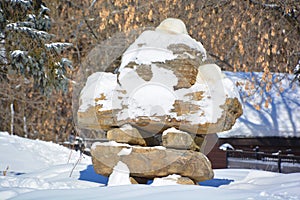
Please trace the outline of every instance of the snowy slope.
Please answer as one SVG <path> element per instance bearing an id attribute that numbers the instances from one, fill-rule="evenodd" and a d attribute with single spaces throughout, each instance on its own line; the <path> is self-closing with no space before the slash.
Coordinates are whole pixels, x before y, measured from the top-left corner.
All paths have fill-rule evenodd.
<path id="1" fill-rule="evenodd" d="M 73 172 L 71 177 L 69 177 L 74 166 L 74 165 L 80 157 L 79 152 L 72 151 L 64 147 L 54 143 L 27 139 L 16 136 L 12 136 L 4 132 L 0 132 L 0 199 L 5 199 L 25 192 L 29 192 L 37 190 L 55 189 L 90 188 L 102 185 L 98 183 L 87 181 L 78 180 L 81 174 L 91 163 L 91 158 L 86 156 L 82 159 Z M 7 171 L 5 176 L 3 176 L 4 171 Z"/>
<path id="2" fill-rule="evenodd" d="M 227 169 L 215 170 L 215 179 L 211 181 L 200 183 L 203 186 L 177 185 L 168 181 L 159 181 L 159 184 L 153 185 L 132 185 L 112 186 L 108 187 L 103 184 L 108 182 L 106 178 L 95 174 L 91 165 L 91 158 L 85 155 L 80 162 L 75 168 L 70 178 L 69 176 L 72 170 L 79 157 L 78 152 L 72 151 L 64 147 L 52 143 L 35 140 L 31 140 L 8 135 L 8 133 L 0 132 L 0 199 L 17 199 L 24 200 L 28 199 L 32 200 L 62 199 L 66 200 L 71 199 L 113 199 L 117 200 L 124 199 L 139 199 L 143 200 L 162 199 L 170 199 L 175 200 L 203 198 L 204 199 L 220 199 L 224 200 L 245 199 L 265 200 L 266 199 L 295 200 L 300 199 L 300 173 L 288 174 L 282 174 L 260 171 L 236 169 Z M 9 166 L 6 176 L 2 172 Z M 218 184 L 222 186 L 217 187 L 209 186 Z"/>
<path id="3" fill-rule="evenodd" d="M 277 79 L 279 82 L 273 84 L 271 89 L 268 92 L 264 86 L 262 91 L 258 85 L 261 81 L 263 73 L 239 73 L 225 72 L 228 78 L 229 78 L 238 85 L 239 91 L 243 101 L 243 114 L 237 121 L 231 130 L 218 134 L 219 137 L 270 137 L 274 136 L 279 137 L 300 137 L 300 87 L 297 85 L 290 85 L 293 78 L 293 75 L 281 74 L 272 74 L 271 78 L 275 83 Z M 256 84 L 251 85 L 251 82 L 256 82 Z M 261 106 L 259 110 L 257 110 L 257 106 Z M 269 102 L 266 102 L 267 98 Z"/>

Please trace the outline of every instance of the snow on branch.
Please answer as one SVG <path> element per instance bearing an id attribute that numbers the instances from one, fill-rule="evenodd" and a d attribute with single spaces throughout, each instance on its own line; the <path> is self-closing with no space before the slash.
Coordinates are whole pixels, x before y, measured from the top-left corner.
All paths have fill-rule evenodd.
<path id="1" fill-rule="evenodd" d="M 35 26 L 36 25 L 32 22 L 25 21 L 23 22 L 19 22 L 11 23 L 7 25 L 8 27 L 8 25 L 16 27 L 23 27 L 34 28 Z"/>
<path id="2" fill-rule="evenodd" d="M 13 59 L 25 59 L 27 56 L 28 51 L 27 53 L 27 51 L 15 50 L 16 51 L 12 51 L 11 54 L 10 54 Z"/>
<path id="3" fill-rule="evenodd" d="M 29 14 L 28 17 L 28 21 L 34 23 L 34 28 L 40 30 L 50 30 L 51 26 L 51 20 L 49 16 L 47 15 L 41 15 L 41 12 L 37 18 L 37 16 L 33 14 Z"/>
<path id="4" fill-rule="evenodd" d="M 25 70 L 29 71 L 25 67 L 27 63 L 32 63 L 32 58 L 29 56 L 27 51 L 15 50 L 11 52 L 10 51 L 11 60 L 11 64 L 16 67 L 16 69 L 20 71 L 22 74 L 25 73 Z"/>
<path id="5" fill-rule="evenodd" d="M 62 58 L 61 60 L 61 64 L 70 68 L 71 70 L 72 68 L 72 61 L 70 61 L 70 60 L 66 58 Z"/>
<path id="6" fill-rule="evenodd" d="M 4 12 L 0 7 L 0 22 L 4 22 L 5 21 L 4 16 Z"/>
<path id="7" fill-rule="evenodd" d="M 67 43 L 57 42 L 55 43 L 45 44 L 46 49 L 50 51 L 55 51 L 57 54 L 61 54 L 62 51 L 67 48 L 72 46 L 72 43 Z"/>
<path id="8" fill-rule="evenodd" d="M 72 62 L 71 60 L 70 62 L 70 60 L 66 58 L 62 58 L 61 61 L 56 63 L 56 65 L 63 69 L 65 69 L 65 67 L 67 67 L 71 69 L 73 69 Z"/>
<path id="9" fill-rule="evenodd" d="M 36 29 L 24 26 L 18 26 L 21 24 L 17 24 L 21 22 L 16 22 L 18 23 L 11 23 L 6 26 L 7 30 L 13 30 L 17 32 L 29 34 L 28 35 L 33 38 L 37 38 L 47 40 L 49 40 L 55 36 L 52 34 L 50 34 L 44 31 L 40 31 Z M 29 21 L 28 24 L 30 23 Z"/>
<path id="10" fill-rule="evenodd" d="M 49 8 L 43 5 L 41 5 L 41 10 L 39 14 L 40 16 L 47 12 L 51 11 L 50 10 Z"/>
<path id="11" fill-rule="evenodd" d="M 13 6 L 15 6 L 20 5 L 21 7 L 22 8 L 26 10 L 32 9 L 33 4 L 32 1 L 33 0 L 9 0 L 10 4 Z"/>

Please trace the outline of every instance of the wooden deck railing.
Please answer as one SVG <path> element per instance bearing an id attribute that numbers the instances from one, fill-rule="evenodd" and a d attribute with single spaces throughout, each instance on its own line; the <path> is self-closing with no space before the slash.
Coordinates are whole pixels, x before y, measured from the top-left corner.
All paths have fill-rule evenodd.
<path id="1" fill-rule="evenodd" d="M 278 172 L 282 173 L 282 166 L 281 168 L 282 163 L 287 163 L 300 164 L 300 156 L 297 156 L 290 154 L 291 155 L 287 154 L 276 153 L 270 154 L 272 153 L 257 152 L 238 150 L 227 150 L 227 159 L 230 158 L 238 158 L 244 160 L 258 160 L 262 161 L 277 162 L 278 168 Z"/>

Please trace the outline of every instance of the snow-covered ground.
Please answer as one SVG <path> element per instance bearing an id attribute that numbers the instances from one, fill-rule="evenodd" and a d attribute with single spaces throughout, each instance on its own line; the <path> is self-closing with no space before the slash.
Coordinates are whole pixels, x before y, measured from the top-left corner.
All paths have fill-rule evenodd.
<path id="1" fill-rule="evenodd" d="M 171 181 L 160 181 L 153 185 L 136 185 L 106 186 L 108 179 L 99 175 L 95 174 L 92 165 L 90 156 L 83 156 L 78 165 L 74 166 L 80 157 L 79 153 L 53 143 L 35 140 L 31 140 L 15 136 L 12 136 L 4 132 L 0 132 L 0 199 L 45 199 L 73 199 L 138 199 L 142 200 L 149 199 L 170 199 L 174 200 L 179 199 L 216 199 L 229 200 L 238 199 L 257 200 L 272 199 L 293 200 L 300 199 L 300 173 L 286 174 L 282 174 L 262 171 L 239 169 L 226 169 L 214 170 L 216 177 L 212 180 L 200 183 L 200 186 L 182 185 L 176 185 Z"/>
<path id="2" fill-rule="evenodd" d="M 284 137 L 282 138 L 291 137 L 300 137 L 300 125 L 299 121 L 300 115 L 300 87 L 295 84 L 290 84 L 295 76 L 287 74 L 272 73 L 271 79 L 273 83 L 271 89 L 266 89 L 266 86 L 262 87 L 258 84 L 266 84 L 261 81 L 264 73 L 258 72 L 247 73 L 241 72 L 225 72 L 226 76 L 236 84 L 239 90 L 240 95 L 244 102 L 243 107 L 243 114 L 237 121 L 231 130 L 217 134 L 220 138 L 237 137 Z"/>

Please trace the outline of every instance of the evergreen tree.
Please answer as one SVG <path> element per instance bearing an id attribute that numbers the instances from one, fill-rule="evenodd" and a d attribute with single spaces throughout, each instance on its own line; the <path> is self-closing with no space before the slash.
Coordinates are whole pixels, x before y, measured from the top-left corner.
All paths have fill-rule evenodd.
<path id="1" fill-rule="evenodd" d="M 2 80 L 8 77 L 15 77 L 20 75 L 29 81 L 33 81 L 35 88 L 40 90 L 43 94 L 50 94 L 53 89 L 67 91 L 67 86 L 68 80 L 65 75 L 68 67 L 72 68 L 71 61 L 66 58 L 61 58 L 61 54 L 64 49 L 71 46 L 71 43 L 52 42 L 55 36 L 52 34 L 48 33 L 51 28 L 51 20 L 48 14 L 50 11 L 41 0 L 0 0 L 0 66 L 0 73 L 2 77 Z"/>

